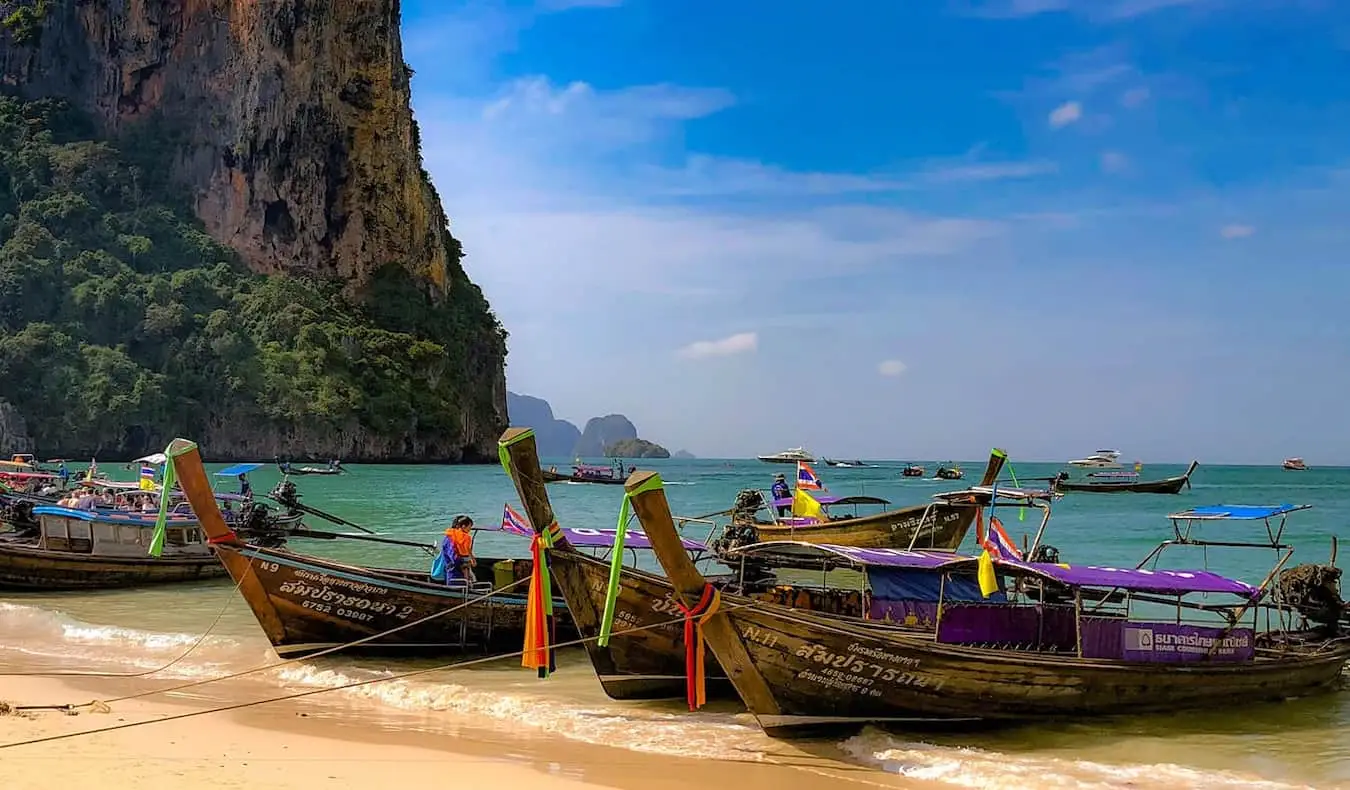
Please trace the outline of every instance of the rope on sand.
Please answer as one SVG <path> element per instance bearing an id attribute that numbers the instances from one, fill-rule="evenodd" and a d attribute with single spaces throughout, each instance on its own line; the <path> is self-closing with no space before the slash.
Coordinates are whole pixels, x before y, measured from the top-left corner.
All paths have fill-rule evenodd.
<path id="1" fill-rule="evenodd" d="M 525 650 L 510 653 L 488 656 L 394 674 L 390 676 L 356 681 L 338 686 L 315 689 L 201 710 L 182 713 L 149 720 L 127 723 L 0 744 L 0 749 L 50 742 L 241 709 L 277 702 L 303 698 L 320 694 L 411 678 L 436 672 L 464 668 L 507 658 L 524 656 Z M 100 702 L 96 700 L 78 705 L 12 707 L 15 712 L 43 709 L 56 710 L 73 713 L 77 708 L 99 706 L 109 711 L 108 702 L 123 701 L 221 681 L 277 667 L 299 659 L 289 659 L 281 662 L 226 676 L 202 680 Z M 613 632 L 612 636 L 641 632 L 685 622 L 684 615 L 667 620 Z M 567 647 L 585 644 L 597 640 L 594 636 L 558 643 L 554 647 Z M 749 602 L 724 608 L 723 613 L 754 605 Z M 334 648 L 341 649 L 381 636 L 377 635 Z M 441 615 L 455 609 L 449 609 L 423 619 Z M 467 601 L 456 609 L 474 602 Z"/>

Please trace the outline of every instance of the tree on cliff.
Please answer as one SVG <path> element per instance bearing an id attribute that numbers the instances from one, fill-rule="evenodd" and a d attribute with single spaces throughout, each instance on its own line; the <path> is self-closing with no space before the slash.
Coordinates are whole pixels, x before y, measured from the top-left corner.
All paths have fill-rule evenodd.
<path id="1" fill-rule="evenodd" d="M 458 460 L 464 450 L 459 414 L 492 409 L 459 373 L 466 350 L 456 340 L 492 318 L 482 299 L 454 301 L 434 310 L 395 273 L 375 280 L 381 299 L 353 304 L 335 282 L 249 274 L 231 250 L 215 242 L 183 207 L 188 203 L 153 171 L 154 139 L 140 139 L 135 158 L 94 137 L 90 120 L 59 101 L 0 98 L 0 398 L 18 407 L 41 454 L 133 456 L 163 446 L 175 433 L 204 439 L 207 450 L 220 457 L 270 457 L 274 454 Z"/>

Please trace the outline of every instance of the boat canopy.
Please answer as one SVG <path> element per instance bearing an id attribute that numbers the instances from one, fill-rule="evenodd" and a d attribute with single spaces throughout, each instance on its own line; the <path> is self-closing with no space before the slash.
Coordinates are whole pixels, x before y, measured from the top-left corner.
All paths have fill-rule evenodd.
<path id="1" fill-rule="evenodd" d="M 227 467 L 215 473 L 218 476 L 229 476 L 234 477 L 251 472 L 263 467 L 265 464 L 257 463 L 239 463 Z"/>
<path id="2" fill-rule="evenodd" d="M 1048 490 L 1023 488 L 1011 486 L 991 486 L 977 485 L 961 490 L 934 494 L 933 498 L 945 501 L 997 496 L 998 500 L 1015 504 L 1020 502 L 1025 503 L 1036 501 L 1050 501 L 1062 498 L 1061 494 Z"/>
<path id="3" fill-rule="evenodd" d="M 873 549 L 833 544 L 824 544 L 787 540 L 757 542 L 725 551 L 728 556 L 744 556 L 748 557 L 769 556 L 798 560 L 820 560 L 841 559 L 852 564 L 920 569 L 936 569 L 956 559 L 967 559 L 963 556 L 948 552 L 911 551 L 899 549 Z"/>
<path id="4" fill-rule="evenodd" d="M 135 459 L 131 462 L 136 464 L 145 463 L 155 465 L 163 465 L 167 460 L 167 456 L 161 452 Z"/>
<path id="5" fill-rule="evenodd" d="M 1282 516 L 1290 513 L 1312 508 L 1308 505 L 1279 504 L 1277 505 L 1215 505 L 1198 507 L 1170 515 L 1169 518 L 1179 520 L 1260 520 Z"/>
<path id="6" fill-rule="evenodd" d="M 85 521 L 153 527 L 158 519 L 158 513 L 147 513 L 127 511 L 105 510 L 89 511 L 57 506 L 44 506 L 33 507 L 33 514 L 66 517 Z M 196 524 L 197 520 L 193 514 L 171 513 L 167 515 L 168 520 L 179 526 Z"/>
<path id="7" fill-rule="evenodd" d="M 891 502 L 883 498 L 864 495 L 856 495 L 840 496 L 836 495 L 811 493 L 811 497 L 822 506 L 873 505 L 887 505 Z M 793 503 L 793 497 L 776 499 L 772 502 L 775 507 L 790 507 Z"/>
<path id="8" fill-rule="evenodd" d="M 1035 576 L 1071 587 L 1104 588 L 1170 594 L 1207 593 L 1224 593 L 1250 597 L 1258 593 L 1258 589 L 1246 583 L 1206 571 L 1124 569 L 1100 566 L 1021 562 L 994 558 L 995 568 L 1007 573 Z M 729 554 L 759 554 L 802 559 L 839 557 L 858 565 L 874 567 L 976 572 L 979 562 L 977 558 L 949 553 L 892 549 L 869 549 L 831 544 L 814 544 L 796 541 L 768 541 L 732 550 Z"/>
<path id="9" fill-rule="evenodd" d="M 563 527 L 562 532 L 573 546 L 587 548 L 611 548 L 615 543 L 616 530 L 610 529 L 606 530 L 590 528 L 571 528 Z M 630 528 L 625 531 L 624 549 L 651 549 L 651 543 L 645 534 L 640 530 Z M 707 551 L 707 545 L 682 537 L 681 542 L 685 549 L 696 551 Z"/>

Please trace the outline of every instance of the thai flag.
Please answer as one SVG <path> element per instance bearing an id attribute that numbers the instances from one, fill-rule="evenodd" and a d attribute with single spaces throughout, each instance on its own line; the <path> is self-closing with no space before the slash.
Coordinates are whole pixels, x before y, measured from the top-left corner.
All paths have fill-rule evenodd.
<path id="1" fill-rule="evenodd" d="M 825 490 L 825 486 L 808 462 L 799 461 L 797 465 L 797 472 L 796 487 L 800 489 L 821 490 Z"/>
<path id="2" fill-rule="evenodd" d="M 527 520 L 523 516 L 512 509 L 509 504 L 505 504 L 501 524 L 501 530 L 507 532 L 528 536 L 534 534 Z"/>
<path id="3" fill-rule="evenodd" d="M 987 535 L 982 546 L 989 551 L 991 555 L 999 559 L 1018 561 L 1022 560 L 1022 554 L 1004 529 L 1000 520 L 995 516 L 991 515 Z"/>
<path id="4" fill-rule="evenodd" d="M 140 478 L 143 480 L 148 480 L 153 481 L 155 477 L 155 470 L 153 466 L 145 464 L 140 465 Z"/>

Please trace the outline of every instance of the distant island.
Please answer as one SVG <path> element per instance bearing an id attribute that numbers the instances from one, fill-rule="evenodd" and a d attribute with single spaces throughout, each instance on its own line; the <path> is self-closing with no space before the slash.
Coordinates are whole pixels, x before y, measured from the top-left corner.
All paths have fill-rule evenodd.
<path id="1" fill-rule="evenodd" d="M 623 414 L 613 414 L 589 419 L 582 430 L 572 423 L 555 417 L 550 404 L 544 399 L 507 391 L 508 418 L 512 425 L 528 427 L 534 429 L 539 455 L 544 458 L 596 458 L 607 456 L 629 458 L 668 458 L 671 454 L 658 444 L 640 438 L 636 426 Z"/>
<path id="2" fill-rule="evenodd" d="M 671 457 L 675 459 L 686 460 L 691 460 L 696 458 L 696 456 L 686 450 L 681 449 L 673 453 Z"/>
<path id="3" fill-rule="evenodd" d="M 607 457 L 626 458 L 668 458 L 672 455 L 667 449 L 647 440 L 636 438 L 630 438 L 617 441 L 604 447 L 604 453 Z"/>

